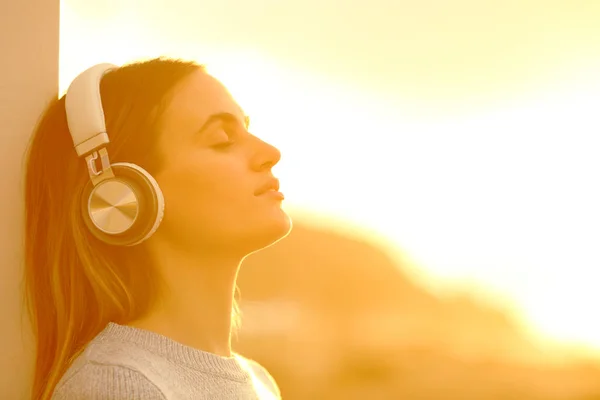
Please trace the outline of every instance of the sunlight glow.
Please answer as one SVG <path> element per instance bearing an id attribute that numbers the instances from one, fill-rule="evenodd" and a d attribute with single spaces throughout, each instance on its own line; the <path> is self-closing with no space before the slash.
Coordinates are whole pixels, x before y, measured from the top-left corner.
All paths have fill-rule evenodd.
<path id="1" fill-rule="evenodd" d="M 162 42 L 123 10 L 109 23 L 84 21 L 63 5 L 61 28 L 61 57 L 60 86 L 62 91 L 77 72 L 96 62 L 122 62 L 161 54 L 178 55 L 208 64 L 209 71 L 224 81 L 251 118 L 254 133 L 281 148 L 284 158 L 276 170 L 291 208 L 309 210 L 348 221 L 389 239 L 414 263 L 416 274 L 433 289 L 442 291 L 467 285 L 514 310 L 539 334 L 549 339 L 579 343 L 600 350 L 600 321 L 593 317 L 600 293 L 596 288 L 600 279 L 600 207 L 598 140 L 600 97 L 600 81 L 593 71 L 573 71 L 573 79 L 483 110 L 474 106 L 471 112 L 453 115 L 436 114 L 434 110 L 414 111 L 369 92 L 294 68 L 256 51 L 211 47 L 182 42 Z"/>
<path id="2" fill-rule="evenodd" d="M 600 298 L 595 288 L 599 279 L 600 256 L 597 251 L 600 195 L 594 184 L 600 163 L 594 152 L 595 135 L 600 125 L 593 110 L 600 104 L 600 81 L 573 82 L 567 89 L 514 103 L 502 109 L 454 118 L 437 120 L 411 119 L 365 95 L 325 86 L 323 82 L 300 74 L 296 71 L 286 72 L 256 55 L 242 57 L 242 69 L 228 59 L 212 66 L 212 70 L 227 83 L 244 107 L 248 104 L 256 132 L 281 148 L 285 157 L 279 169 L 284 191 L 294 207 L 309 209 L 348 220 L 389 237 L 411 257 L 431 282 L 446 282 L 436 288 L 483 285 L 490 299 L 520 313 L 538 333 L 550 339 L 575 341 L 600 348 L 600 323 L 589 316 Z"/>

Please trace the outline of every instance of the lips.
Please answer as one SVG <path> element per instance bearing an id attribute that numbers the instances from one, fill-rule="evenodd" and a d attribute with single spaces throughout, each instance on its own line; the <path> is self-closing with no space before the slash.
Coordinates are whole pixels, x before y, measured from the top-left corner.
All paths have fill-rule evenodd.
<path id="1" fill-rule="evenodd" d="M 270 192 L 278 192 L 280 187 L 279 180 L 275 178 L 271 178 L 255 191 L 255 196 L 259 196 Z"/>

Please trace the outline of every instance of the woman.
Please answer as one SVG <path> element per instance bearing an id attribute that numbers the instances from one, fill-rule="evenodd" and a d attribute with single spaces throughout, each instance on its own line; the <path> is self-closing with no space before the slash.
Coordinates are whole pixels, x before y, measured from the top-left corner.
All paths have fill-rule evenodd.
<path id="1" fill-rule="evenodd" d="M 26 179 L 26 294 L 38 344 L 32 399 L 273 399 L 281 397 L 272 377 L 259 365 L 231 352 L 231 335 L 237 320 L 234 294 L 238 269 L 244 257 L 277 241 L 290 232 L 291 221 L 281 208 L 282 196 L 271 170 L 281 157 L 278 150 L 249 133 L 247 117 L 222 84 L 195 63 L 162 58 L 120 67 L 97 66 L 80 75 L 62 98 L 51 103 L 34 133 L 28 156 Z M 130 190 L 128 200 L 116 199 L 114 189 Z"/>

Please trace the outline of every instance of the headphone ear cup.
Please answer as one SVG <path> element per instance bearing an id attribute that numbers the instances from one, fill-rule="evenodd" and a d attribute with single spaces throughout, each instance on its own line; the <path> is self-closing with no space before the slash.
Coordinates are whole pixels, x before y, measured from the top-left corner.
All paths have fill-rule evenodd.
<path id="1" fill-rule="evenodd" d="M 146 240 L 158 229 L 164 214 L 164 198 L 161 190 L 155 179 L 144 169 L 134 164 L 126 163 L 113 163 L 111 168 L 115 176 L 102 182 L 95 186 L 89 181 L 85 188 L 81 200 L 82 216 L 85 224 L 93 235 L 100 240 L 110 245 L 131 246 L 138 244 Z M 111 186 L 120 188 L 127 195 L 126 210 L 122 210 L 114 201 L 107 201 L 99 195 L 104 184 L 104 189 Z M 105 222 L 116 219 L 129 219 L 128 223 L 129 227 L 122 231 L 112 231 L 106 228 Z"/>

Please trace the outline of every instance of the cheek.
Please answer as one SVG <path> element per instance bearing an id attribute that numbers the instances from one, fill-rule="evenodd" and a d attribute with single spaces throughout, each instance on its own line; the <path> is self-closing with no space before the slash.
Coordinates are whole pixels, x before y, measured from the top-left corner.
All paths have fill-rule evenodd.
<path id="1" fill-rule="evenodd" d="M 157 179 L 165 197 L 165 202 L 167 209 L 165 220 L 170 215 L 181 222 L 187 221 L 207 224 L 212 220 L 225 220 L 229 215 L 236 214 L 236 209 L 244 210 L 244 203 L 248 203 L 253 190 L 249 177 L 248 169 L 240 158 L 222 156 L 216 157 L 197 158 L 188 160 L 181 160 L 175 165 L 164 171 Z"/>

